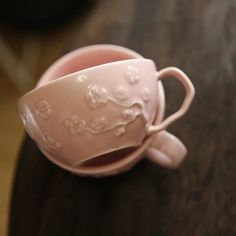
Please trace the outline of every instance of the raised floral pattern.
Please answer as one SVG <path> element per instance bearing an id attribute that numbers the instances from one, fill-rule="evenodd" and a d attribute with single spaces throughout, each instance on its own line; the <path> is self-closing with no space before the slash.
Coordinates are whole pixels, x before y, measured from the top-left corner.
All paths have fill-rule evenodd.
<path id="1" fill-rule="evenodd" d="M 116 128 L 115 131 L 115 135 L 116 137 L 120 137 L 124 135 L 126 131 L 125 126 L 120 126 Z"/>
<path id="2" fill-rule="evenodd" d="M 118 87 L 114 90 L 114 94 L 116 99 L 121 102 L 125 101 L 129 99 L 129 94 L 128 89 L 120 86 Z"/>
<path id="3" fill-rule="evenodd" d="M 144 102 L 146 102 L 146 103 L 150 101 L 151 97 L 151 93 L 149 89 L 147 88 L 145 88 L 142 92 L 141 96 Z"/>
<path id="4" fill-rule="evenodd" d="M 72 116 L 65 119 L 63 124 L 64 126 L 67 130 L 70 135 L 75 135 L 79 134 L 79 135 L 84 133 L 86 128 L 86 121 L 84 120 L 79 119 L 79 117 L 75 115 Z"/>
<path id="5" fill-rule="evenodd" d="M 30 125 L 29 115 L 28 117 L 27 113 L 23 113 L 22 118 L 23 126 L 24 124 L 25 129 L 30 136 L 32 137 L 33 135 L 32 129 Z"/>
<path id="6" fill-rule="evenodd" d="M 107 90 L 105 88 L 96 86 L 94 85 L 90 85 L 88 88 L 88 90 L 86 96 L 86 100 L 91 108 L 95 109 L 106 104 L 108 100 L 107 94 L 108 96 Z"/>
<path id="7" fill-rule="evenodd" d="M 130 84 L 135 84 L 139 82 L 140 80 L 140 78 L 138 70 L 136 68 L 132 66 L 128 66 L 128 68 L 125 74 L 126 79 L 127 79 Z"/>
<path id="8" fill-rule="evenodd" d="M 37 102 L 36 105 L 36 113 L 39 117 L 43 119 L 47 119 L 51 116 L 52 112 L 51 108 L 49 104 L 46 100 L 41 100 Z"/>
<path id="9" fill-rule="evenodd" d="M 80 82 L 84 82 L 87 78 L 86 76 L 82 74 L 83 75 L 79 75 L 78 78 L 79 83 Z"/>
<path id="10" fill-rule="evenodd" d="M 97 132 L 101 132 L 105 130 L 108 126 L 108 122 L 106 118 L 104 117 L 98 117 L 100 118 L 95 118 L 95 120 L 91 123 L 91 127 L 93 130 L 93 131 Z"/>
<path id="11" fill-rule="evenodd" d="M 61 148 L 61 144 L 53 139 L 52 137 L 48 136 L 43 136 L 42 139 L 43 143 L 47 146 L 45 147 L 51 151 L 57 151 Z"/>
<path id="12" fill-rule="evenodd" d="M 136 116 L 136 112 L 131 108 L 128 108 L 124 110 L 122 114 L 123 118 L 128 121 L 129 121 L 133 120 Z"/>

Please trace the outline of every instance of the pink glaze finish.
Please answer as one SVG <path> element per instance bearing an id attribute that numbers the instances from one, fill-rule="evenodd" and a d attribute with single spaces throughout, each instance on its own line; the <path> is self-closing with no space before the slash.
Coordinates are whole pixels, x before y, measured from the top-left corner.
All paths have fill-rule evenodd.
<path id="1" fill-rule="evenodd" d="M 75 50 L 60 59 L 47 70 L 40 80 L 36 88 L 21 98 L 19 102 L 19 113 L 28 133 L 37 143 L 42 152 L 54 163 L 66 169 L 78 174 L 99 176 L 116 174 L 122 172 L 131 167 L 141 158 L 152 142 L 152 148 L 146 152 L 152 161 L 168 167 L 177 167 L 183 159 L 186 153 L 186 149 L 182 143 L 172 135 L 165 132 L 159 132 L 184 114 L 188 108 L 194 95 L 194 89 L 188 77 L 181 70 L 171 67 L 157 72 L 153 62 L 128 49 L 112 45 L 97 45 Z M 164 110 L 164 92 L 161 82 L 155 82 L 169 76 L 174 76 L 184 85 L 186 92 L 186 97 L 179 111 L 162 121 Z M 174 148 L 175 152 L 171 152 L 171 147 Z M 113 156 L 119 156 L 116 160 Z"/>

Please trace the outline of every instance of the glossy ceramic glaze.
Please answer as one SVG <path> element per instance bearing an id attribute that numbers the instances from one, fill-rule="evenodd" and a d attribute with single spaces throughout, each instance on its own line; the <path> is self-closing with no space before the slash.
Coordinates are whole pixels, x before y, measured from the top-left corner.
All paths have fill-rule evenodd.
<path id="1" fill-rule="evenodd" d="M 19 112 L 26 129 L 29 134 L 37 143 L 42 152 L 51 160 L 62 167 L 76 173 L 94 175 L 105 175 L 118 173 L 130 167 L 138 161 L 151 142 L 151 137 L 161 141 L 165 137 L 165 143 L 174 143 L 173 148 L 177 142 L 178 151 L 168 159 L 175 159 L 182 160 L 187 151 L 180 141 L 172 139 L 167 132 L 159 132 L 185 113 L 192 99 L 194 91 L 191 83 L 185 74 L 176 68 L 168 68 L 158 72 L 153 61 L 143 58 L 138 54 L 128 49 L 116 46 L 102 45 L 96 45 L 77 50 L 63 57 L 51 66 L 41 78 L 36 88 L 21 98 L 19 102 Z M 161 122 L 164 109 L 164 94 L 161 83 L 156 80 L 165 78 L 169 75 L 173 75 L 182 82 L 186 90 L 186 99 L 178 112 L 165 120 Z M 160 164 L 170 167 L 175 167 L 177 162 L 171 164 L 167 162 L 168 156 L 160 155 L 161 147 L 157 153 L 149 151 L 151 160 L 155 159 Z M 158 145 L 163 147 L 163 142 L 154 142 L 153 148 L 157 149 Z"/>

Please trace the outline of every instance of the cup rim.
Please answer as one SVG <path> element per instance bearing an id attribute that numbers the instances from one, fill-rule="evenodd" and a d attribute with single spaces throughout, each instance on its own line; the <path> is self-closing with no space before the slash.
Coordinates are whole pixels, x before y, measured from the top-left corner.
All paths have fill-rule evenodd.
<path id="1" fill-rule="evenodd" d="M 51 77 L 51 74 L 60 67 L 74 59 L 75 59 L 84 55 L 85 54 L 96 51 L 96 52 L 101 51 L 108 51 L 110 50 L 114 52 L 120 52 L 125 53 L 133 57 L 133 59 L 143 59 L 144 57 L 138 53 L 128 48 L 122 46 L 110 44 L 95 44 L 93 45 L 89 45 L 79 48 L 67 53 L 58 59 L 42 74 L 41 78 L 36 85 L 36 88 L 40 86 L 41 86 L 42 79 L 43 80 L 48 77 Z"/>
<path id="2" fill-rule="evenodd" d="M 61 77 L 51 80 L 39 87 L 36 87 L 31 90 L 22 96 L 18 101 L 18 103 L 20 103 L 22 99 L 27 97 L 27 96 L 32 94 L 36 91 L 38 91 L 43 90 L 46 86 L 47 88 L 52 86 L 55 84 L 60 83 L 65 81 L 68 83 L 69 83 L 75 79 L 74 76 L 78 74 L 78 75 L 81 74 L 86 73 L 90 71 L 97 70 L 102 70 L 108 68 L 106 67 L 110 67 L 125 64 L 132 62 L 143 61 L 143 63 L 152 63 L 155 67 L 155 63 L 150 59 L 143 58 L 140 58 L 136 59 L 130 59 L 118 61 L 111 62 L 95 66 L 91 67 L 71 73 Z M 42 75 L 41 80 L 43 77 Z"/>

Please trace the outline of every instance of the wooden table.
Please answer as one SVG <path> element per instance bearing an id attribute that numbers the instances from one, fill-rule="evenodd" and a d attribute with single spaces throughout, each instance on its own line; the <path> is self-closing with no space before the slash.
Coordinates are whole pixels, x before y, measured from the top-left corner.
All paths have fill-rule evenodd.
<path id="1" fill-rule="evenodd" d="M 187 73 L 196 87 L 196 97 L 188 114 L 168 129 L 182 140 L 190 150 L 187 158 L 179 170 L 168 170 L 157 166 L 145 160 L 141 162 L 129 172 L 115 177 L 99 179 L 77 177 L 55 166 L 44 157 L 30 138 L 25 138 L 20 154 L 16 172 L 11 204 L 10 236 L 81 235 L 123 235 L 148 235 L 193 236 L 198 235 L 217 236 L 236 235 L 236 74 L 236 2 L 232 0 L 151 0 L 147 1 L 139 0 L 104 0 L 98 2 L 87 14 L 72 41 L 70 49 L 96 43 L 111 43 L 129 47 L 154 60 L 160 69 L 171 65 L 179 67 Z M 180 105 L 182 89 L 177 83 L 171 80 L 165 83 L 167 98 L 167 113 L 172 112 Z"/>

